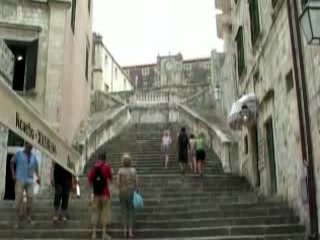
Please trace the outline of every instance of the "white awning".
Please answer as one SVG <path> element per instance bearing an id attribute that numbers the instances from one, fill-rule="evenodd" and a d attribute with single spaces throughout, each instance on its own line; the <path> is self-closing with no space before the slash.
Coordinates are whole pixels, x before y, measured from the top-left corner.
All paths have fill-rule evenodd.
<path id="1" fill-rule="evenodd" d="M 240 130 L 244 124 L 245 125 L 251 124 L 256 121 L 257 109 L 258 101 L 256 96 L 253 92 L 249 94 L 245 95 L 233 104 L 228 118 L 229 126 L 234 130 Z M 245 116 L 249 119 L 244 119 L 243 117 L 244 113 L 250 113 L 249 116 Z"/>

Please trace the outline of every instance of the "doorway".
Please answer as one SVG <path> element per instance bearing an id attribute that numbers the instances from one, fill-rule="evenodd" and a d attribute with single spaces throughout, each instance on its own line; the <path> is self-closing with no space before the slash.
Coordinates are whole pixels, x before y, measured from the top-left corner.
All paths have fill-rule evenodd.
<path id="1" fill-rule="evenodd" d="M 256 172 L 256 183 L 255 181 L 256 187 L 260 187 L 261 183 L 261 180 L 259 166 L 259 150 L 258 135 L 258 131 L 257 126 L 253 126 L 252 129 L 251 135 L 252 143 L 252 158 L 254 171 Z"/>
<path id="2" fill-rule="evenodd" d="M 271 192 L 272 194 L 276 194 L 277 192 L 277 184 L 276 165 L 275 156 L 274 141 L 273 122 L 271 117 L 266 123 L 265 125 L 266 131 L 267 144 L 267 148 L 269 163 L 270 178 L 271 186 Z"/>
<path id="3" fill-rule="evenodd" d="M 15 200 L 15 184 L 12 178 L 12 176 L 10 166 L 10 162 L 13 156 L 13 154 L 7 154 L 6 165 L 6 172 L 5 187 L 5 191 L 4 200 Z"/>

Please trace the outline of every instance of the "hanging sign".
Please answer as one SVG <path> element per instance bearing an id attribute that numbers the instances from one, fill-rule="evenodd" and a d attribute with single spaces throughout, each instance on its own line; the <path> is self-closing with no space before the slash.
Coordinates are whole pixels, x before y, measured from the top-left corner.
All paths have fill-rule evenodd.
<path id="1" fill-rule="evenodd" d="M 79 154 L 63 140 L 57 134 L 38 114 L 25 103 L 23 99 L 19 96 L 5 83 L 0 76 L 0 122 L 22 138 L 32 144 L 36 148 L 47 155 L 53 160 L 60 165 L 73 174 L 77 175 L 79 171 L 81 158 Z"/>

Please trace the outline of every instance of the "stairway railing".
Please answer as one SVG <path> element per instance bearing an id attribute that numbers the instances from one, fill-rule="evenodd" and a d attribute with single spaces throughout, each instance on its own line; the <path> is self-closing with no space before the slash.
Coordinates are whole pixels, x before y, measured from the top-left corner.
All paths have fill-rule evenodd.
<path id="1" fill-rule="evenodd" d="M 174 103 L 178 103 L 181 101 L 177 94 L 176 93 L 164 92 L 138 92 L 132 97 L 130 102 L 135 105 L 146 104 L 159 104 Z"/>

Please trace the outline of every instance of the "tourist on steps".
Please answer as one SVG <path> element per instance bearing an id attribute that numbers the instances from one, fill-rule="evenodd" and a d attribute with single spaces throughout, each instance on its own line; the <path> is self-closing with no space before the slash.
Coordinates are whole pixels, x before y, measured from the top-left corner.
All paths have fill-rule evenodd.
<path id="1" fill-rule="evenodd" d="M 107 222 L 111 213 L 110 205 L 111 197 L 109 186 L 109 181 L 112 181 L 112 170 L 110 166 L 106 162 L 106 153 L 101 153 L 103 154 L 99 154 L 98 158 L 95 164 L 90 171 L 88 177 L 89 184 L 93 187 L 93 197 L 91 205 L 92 215 L 91 214 L 92 234 L 92 239 L 96 239 L 96 231 L 99 218 L 102 226 L 102 240 L 111 239 L 107 234 Z"/>
<path id="2" fill-rule="evenodd" d="M 200 176 L 202 176 L 204 172 L 206 156 L 205 147 L 204 133 L 200 133 L 197 137 L 196 142 L 196 152 L 197 166 L 197 170 Z"/>
<path id="3" fill-rule="evenodd" d="M 185 174 L 188 163 L 188 150 L 190 146 L 188 135 L 187 135 L 185 127 L 182 127 L 178 137 L 177 148 L 178 146 L 178 158 L 180 165 L 181 173 L 184 174 Z"/>
<path id="4" fill-rule="evenodd" d="M 164 160 L 165 169 L 169 168 L 168 167 L 169 158 L 170 148 L 172 141 L 169 130 L 165 130 L 163 135 L 161 143 L 161 147 L 162 157 Z"/>
<path id="5" fill-rule="evenodd" d="M 33 146 L 29 143 L 26 142 L 24 149 L 17 151 L 11 160 L 11 164 L 10 165 L 12 177 L 15 182 L 16 197 L 16 201 L 18 214 L 18 218 L 17 227 L 18 227 L 20 221 L 23 217 L 22 209 L 23 197 L 24 191 L 26 191 L 27 204 L 26 209 L 26 215 L 28 223 L 34 224 L 31 217 L 32 209 L 33 193 L 34 173 L 37 177 L 37 183 L 40 184 L 40 179 L 38 167 L 38 160 L 36 156 L 32 151 Z"/>
<path id="6" fill-rule="evenodd" d="M 54 162 L 52 162 L 51 179 L 51 183 L 52 185 L 55 189 L 54 204 L 54 208 L 55 214 L 53 218 L 53 223 L 57 223 L 60 218 L 64 223 L 68 220 L 67 215 L 68 206 L 70 191 L 72 180 L 72 174 L 66 170 L 61 166 L 58 164 Z M 61 204 L 61 211 L 59 214 L 60 206 Z"/>
<path id="7" fill-rule="evenodd" d="M 195 135 L 194 134 L 190 134 L 189 143 L 190 143 L 189 156 L 189 164 L 191 171 L 195 174 L 197 173 L 197 169 L 196 154 L 195 137 Z"/>
<path id="8" fill-rule="evenodd" d="M 119 190 L 119 196 L 120 204 L 122 215 L 124 231 L 124 237 L 134 238 L 133 232 L 134 222 L 134 208 L 133 201 L 134 191 L 138 191 L 138 177 L 136 169 L 131 166 L 132 160 L 130 154 L 124 154 L 122 158 L 122 163 L 123 167 L 120 168 L 117 175 L 117 182 Z"/>

